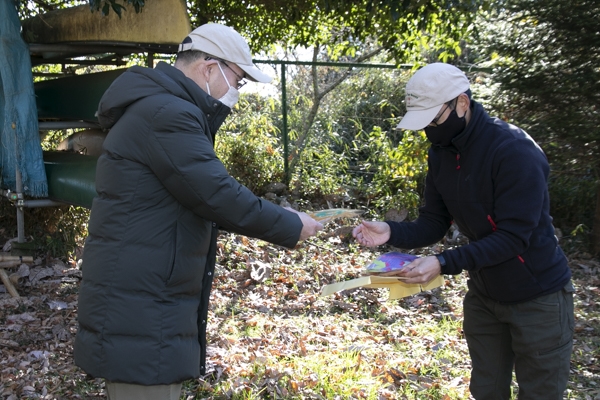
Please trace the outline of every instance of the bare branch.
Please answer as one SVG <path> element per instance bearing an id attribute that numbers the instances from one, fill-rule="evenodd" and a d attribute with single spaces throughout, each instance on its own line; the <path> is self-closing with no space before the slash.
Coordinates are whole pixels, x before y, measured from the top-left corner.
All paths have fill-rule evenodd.
<path id="1" fill-rule="evenodd" d="M 304 149 L 310 134 L 311 129 L 317 116 L 320 104 L 325 96 L 339 85 L 351 75 L 353 71 L 352 67 L 348 68 L 346 72 L 340 76 L 332 83 L 321 91 L 319 90 L 317 66 L 313 63 L 312 68 L 313 96 L 313 103 L 309 112 L 306 118 L 303 122 L 303 127 L 296 141 L 290 164 L 290 170 L 293 171 L 298 162 L 300 155 Z M 356 58 L 355 63 L 361 63 L 370 59 L 382 52 L 385 48 L 379 47 Z M 316 62 L 320 47 L 316 45 L 313 49 L 313 62 Z"/>

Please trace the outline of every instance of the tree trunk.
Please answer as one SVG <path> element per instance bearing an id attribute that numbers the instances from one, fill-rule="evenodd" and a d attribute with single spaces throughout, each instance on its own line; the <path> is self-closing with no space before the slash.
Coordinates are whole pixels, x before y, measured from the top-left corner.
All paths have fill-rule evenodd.
<path id="1" fill-rule="evenodd" d="M 594 217 L 592 231 L 592 239 L 591 248 L 595 255 L 600 255 L 600 184 L 597 184 L 597 197 Z"/>
<path id="2" fill-rule="evenodd" d="M 303 123 L 302 131 L 299 133 L 298 138 L 294 144 L 295 148 L 290 156 L 290 173 L 295 170 L 296 166 L 299 162 L 300 156 L 306 145 L 313 124 L 319 110 L 320 103 L 326 95 L 338 86 L 351 75 L 353 69 L 349 67 L 346 72 L 326 87 L 321 90 L 318 85 L 317 65 L 312 65 L 313 91 L 313 104 L 306 119 Z M 353 63 L 359 63 L 367 61 L 383 51 L 383 47 L 379 47 L 374 50 L 367 52 L 356 59 Z M 313 62 L 317 62 L 317 57 L 321 48 L 318 44 L 313 47 Z"/>

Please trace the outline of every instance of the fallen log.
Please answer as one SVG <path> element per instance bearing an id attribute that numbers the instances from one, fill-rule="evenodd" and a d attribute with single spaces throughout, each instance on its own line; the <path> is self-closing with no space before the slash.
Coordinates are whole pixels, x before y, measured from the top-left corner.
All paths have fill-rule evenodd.
<path id="1" fill-rule="evenodd" d="M 10 279 L 8 275 L 4 269 L 0 269 L 0 279 L 6 288 L 7 292 L 13 297 L 16 298 L 20 298 L 20 297 L 16 289 Z"/>

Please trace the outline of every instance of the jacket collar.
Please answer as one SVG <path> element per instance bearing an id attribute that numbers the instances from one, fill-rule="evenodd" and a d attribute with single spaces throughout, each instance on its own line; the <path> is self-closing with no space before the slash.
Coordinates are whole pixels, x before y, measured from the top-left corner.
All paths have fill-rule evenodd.
<path id="1" fill-rule="evenodd" d="M 460 153 L 464 151 L 474 139 L 475 133 L 481 121 L 484 120 L 487 115 L 481 104 L 471 99 L 471 117 L 469 122 L 463 131 L 452 140 L 452 144 L 449 146 L 441 148 L 452 152 L 458 152 Z"/>
<path id="2" fill-rule="evenodd" d="M 159 62 L 155 68 L 169 77 L 189 96 L 188 100 L 194 103 L 206 116 L 213 139 L 217 131 L 232 110 L 216 99 L 209 95 L 197 85 L 194 81 L 189 78 L 180 70 L 164 62 Z"/>

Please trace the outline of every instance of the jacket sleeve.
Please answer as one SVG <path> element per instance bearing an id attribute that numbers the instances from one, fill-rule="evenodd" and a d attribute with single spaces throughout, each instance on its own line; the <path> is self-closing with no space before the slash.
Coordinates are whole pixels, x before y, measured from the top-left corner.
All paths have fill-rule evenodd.
<path id="1" fill-rule="evenodd" d="M 451 217 L 444 203 L 431 178 L 430 174 L 427 174 L 424 196 L 425 200 L 425 205 L 419 209 L 419 216 L 415 221 L 409 222 L 399 222 L 386 221 L 390 227 L 391 233 L 388 244 L 398 248 L 411 249 L 432 245 L 442 239 L 450 227 L 451 223 Z"/>
<path id="2" fill-rule="evenodd" d="M 166 105 L 153 118 L 153 134 L 148 137 L 145 154 L 146 162 L 170 193 L 184 206 L 203 218 L 214 222 L 224 229 L 291 248 L 295 246 L 299 238 L 302 227 L 301 220 L 297 215 L 258 197 L 228 174 L 224 166 L 215 154 L 209 133 L 205 131 L 203 117 L 195 107 L 186 107 L 179 100 Z"/>

